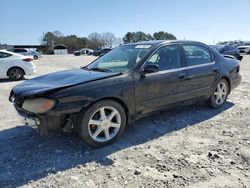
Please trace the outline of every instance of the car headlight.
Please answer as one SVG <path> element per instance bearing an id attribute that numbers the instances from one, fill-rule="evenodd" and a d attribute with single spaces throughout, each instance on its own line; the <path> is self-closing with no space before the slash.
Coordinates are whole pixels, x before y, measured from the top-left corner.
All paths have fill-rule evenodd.
<path id="1" fill-rule="evenodd" d="M 38 98 L 36 99 L 29 99 L 25 100 L 22 106 L 23 109 L 28 111 L 30 112 L 37 113 L 41 114 L 47 112 L 53 108 L 56 104 L 56 101 L 51 99 L 42 98 Z"/>

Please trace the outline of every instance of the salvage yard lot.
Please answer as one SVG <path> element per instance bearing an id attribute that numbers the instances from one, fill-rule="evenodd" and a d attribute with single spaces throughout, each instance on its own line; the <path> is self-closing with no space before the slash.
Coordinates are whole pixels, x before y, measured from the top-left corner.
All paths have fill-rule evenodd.
<path id="1" fill-rule="evenodd" d="M 34 187 L 54 187 L 71 185 L 71 187 L 160 187 L 224 187 L 250 187 L 250 81 L 249 77 L 250 71 L 250 55 L 244 57 L 241 63 L 241 73 L 243 77 L 241 85 L 232 92 L 225 106 L 221 109 L 212 109 L 202 104 L 196 104 L 189 106 L 176 108 L 171 110 L 160 112 L 137 121 L 127 128 L 123 137 L 114 144 L 104 148 L 94 150 L 87 147 L 82 142 L 75 134 L 63 134 L 59 131 L 50 133 L 47 137 L 42 138 L 38 136 L 35 130 L 21 124 L 12 105 L 8 101 L 9 93 L 12 87 L 21 82 L 12 82 L 5 80 L 0 80 L 0 187 L 13 187 L 17 186 Z M 78 68 L 87 64 L 95 58 L 91 56 L 77 56 L 67 55 L 65 56 L 46 56 L 34 62 L 39 70 L 35 76 L 69 68 Z"/>

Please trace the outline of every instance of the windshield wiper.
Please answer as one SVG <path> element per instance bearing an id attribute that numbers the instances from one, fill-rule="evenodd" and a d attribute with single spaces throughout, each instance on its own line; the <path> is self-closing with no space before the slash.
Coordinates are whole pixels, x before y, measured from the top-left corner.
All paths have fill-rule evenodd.
<path id="1" fill-rule="evenodd" d="M 109 69 L 101 68 L 95 67 L 91 68 L 85 67 L 83 68 L 91 71 L 107 72 L 111 72 L 111 70 Z"/>
<path id="2" fill-rule="evenodd" d="M 91 70 L 87 67 L 80 67 L 80 69 L 89 70 Z"/>

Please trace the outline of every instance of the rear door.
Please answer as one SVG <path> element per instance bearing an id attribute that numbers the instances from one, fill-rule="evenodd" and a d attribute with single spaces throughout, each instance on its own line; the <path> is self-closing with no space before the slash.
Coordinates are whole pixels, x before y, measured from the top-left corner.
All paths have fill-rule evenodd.
<path id="1" fill-rule="evenodd" d="M 138 113 L 146 113 L 157 109 L 164 108 L 166 105 L 184 100 L 185 100 L 187 90 L 185 82 L 186 73 L 187 75 L 185 68 L 183 71 L 183 66 L 180 48 L 178 44 L 172 44 L 161 47 L 153 53 L 151 57 L 145 63 L 142 68 L 149 64 L 155 64 L 159 65 L 159 71 L 154 73 L 149 73 L 144 76 L 139 76 L 135 78 L 135 99 L 136 109 Z"/>
<path id="2" fill-rule="evenodd" d="M 187 70 L 188 78 L 187 82 L 188 94 L 188 98 L 195 98 L 205 96 L 209 96 L 215 84 L 218 73 L 218 66 L 215 62 L 215 59 L 213 54 L 209 49 L 202 45 L 196 44 L 191 44 L 193 43 L 189 44 L 182 44 L 183 48 Z"/>

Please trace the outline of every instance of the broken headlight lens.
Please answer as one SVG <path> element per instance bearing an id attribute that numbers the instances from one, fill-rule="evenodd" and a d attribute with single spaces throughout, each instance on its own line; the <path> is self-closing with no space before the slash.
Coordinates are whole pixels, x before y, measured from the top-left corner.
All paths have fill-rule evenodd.
<path id="1" fill-rule="evenodd" d="M 23 109 L 28 111 L 30 112 L 37 113 L 41 114 L 47 112 L 53 108 L 56 104 L 56 101 L 52 99 L 38 98 L 36 99 L 29 99 L 25 100 L 22 106 Z"/>

